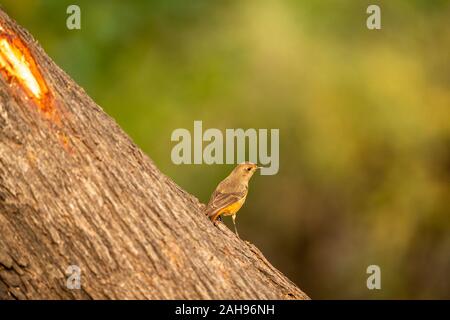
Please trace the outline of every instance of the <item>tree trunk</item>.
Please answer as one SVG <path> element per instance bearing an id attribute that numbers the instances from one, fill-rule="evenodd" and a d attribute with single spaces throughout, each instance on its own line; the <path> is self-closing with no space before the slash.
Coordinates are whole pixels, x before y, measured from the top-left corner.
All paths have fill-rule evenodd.
<path id="1" fill-rule="evenodd" d="M 28 32 L 19 26 L 2 11 L 0 12 L 0 299 L 261 299 L 308 298 L 302 291 L 269 263 L 255 246 L 239 239 L 223 223 L 216 227 L 201 213 L 202 204 L 159 171 L 152 162 L 131 140 L 110 117 L 105 114 L 70 77 L 54 64 Z M 72 265 L 79 266 L 81 289 L 70 288 L 77 273 L 67 268 Z"/>

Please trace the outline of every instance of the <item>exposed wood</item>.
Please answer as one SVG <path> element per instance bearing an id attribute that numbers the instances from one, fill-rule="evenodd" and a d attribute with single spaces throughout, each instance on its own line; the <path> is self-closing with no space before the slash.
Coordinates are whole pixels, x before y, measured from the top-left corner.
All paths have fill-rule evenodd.
<path id="1" fill-rule="evenodd" d="M 141 151 L 110 117 L 104 113 L 72 79 L 53 63 L 29 33 L 0 10 L 0 24 L 7 33 L 17 36 L 28 49 L 48 88 L 48 95 L 41 102 L 33 100 L 16 78 L 8 76 L 4 69 L 0 75 L 0 299 L 245 299 L 307 299 L 306 295 L 268 262 L 255 246 L 239 239 L 223 223 L 216 227 L 201 212 L 202 204 L 159 171 L 149 158 Z M 81 290 L 68 289 L 66 270 L 70 264 L 81 267 Z"/>

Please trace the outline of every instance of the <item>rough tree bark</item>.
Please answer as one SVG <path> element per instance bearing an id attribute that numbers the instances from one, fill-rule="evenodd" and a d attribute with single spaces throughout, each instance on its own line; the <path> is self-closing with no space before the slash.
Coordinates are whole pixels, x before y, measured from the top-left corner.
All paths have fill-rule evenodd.
<path id="1" fill-rule="evenodd" d="M 308 299 L 300 289 L 269 263 L 255 246 L 239 239 L 224 225 L 214 226 L 201 212 L 202 204 L 159 171 L 152 162 L 130 139 L 109 116 L 104 113 L 70 77 L 54 64 L 28 32 L 19 26 L 0 10 L 0 61 L 0 122 L 0 299 L 263 299 Z M 26 86 L 18 75 L 13 75 L 14 67 L 5 62 L 8 54 L 5 40 L 19 54 L 24 56 L 36 79 L 42 74 L 43 80 L 38 81 L 41 92 L 41 97 L 33 96 L 33 90 Z M 66 288 L 68 265 L 78 265 L 81 269 L 81 290 Z"/>

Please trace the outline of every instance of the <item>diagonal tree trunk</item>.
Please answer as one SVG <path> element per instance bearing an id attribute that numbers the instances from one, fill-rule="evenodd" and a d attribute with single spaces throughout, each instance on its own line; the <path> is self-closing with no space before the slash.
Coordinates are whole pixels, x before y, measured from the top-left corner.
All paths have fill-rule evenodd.
<path id="1" fill-rule="evenodd" d="M 302 291 L 269 263 L 255 246 L 240 240 L 223 225 L 216 227 L 201 213 L 202 204 L 161 173 L 150 160 L 100 107 L 95 104 L 79 86 L 54 64 L 32 37 L 0 10 L 0 299 L 261 299 L 308 298 Z M 68 270 L 70 264 L 80 267 L 81 289 L 68 289 L 67 284 L 76 284 L 76 269 Z"/>

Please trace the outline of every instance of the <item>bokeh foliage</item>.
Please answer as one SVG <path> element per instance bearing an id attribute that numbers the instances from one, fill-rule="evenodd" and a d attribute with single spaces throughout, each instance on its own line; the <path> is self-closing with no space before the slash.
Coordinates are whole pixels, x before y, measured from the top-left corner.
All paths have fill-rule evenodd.
<path id="1" fill-rule="evenodd" d="M 159 168 L 185 189 L 205 203 L 216 185 L 233 167 L 226 165 L 173 165 L 170 158 L 172 131 L 177 128 L 192 128 L 194 120 L 203 120 L 204 128 L 280 128 L 280 172 L 274 176 L 256 176 L 251 183 L 249 198 L 238 216 L 238 226 L 242 237 L 256 244 L 272 262 L 313 298 L 450 298 L 450 89 L 450 2 L 421 0 L 375 1 L 265 1 L 218 1 L 196 0 L 127 1 L 3 0 L 3 9 L 32 33 L 52 58 L 88 92 L 156 163 Z M 79 4 L 82 14 L 82 30 L 72 32 L 65 27 L 66 9 L 69 4 Z M 366 9 L 369 4 L 379 4 L 382 9 L 382 31 L 371 31 L 366 28 Z M 366 287 L 366 267 L 372 264 L 380 265 L 382 273 L 382 291 L 369 291 Z"/>

